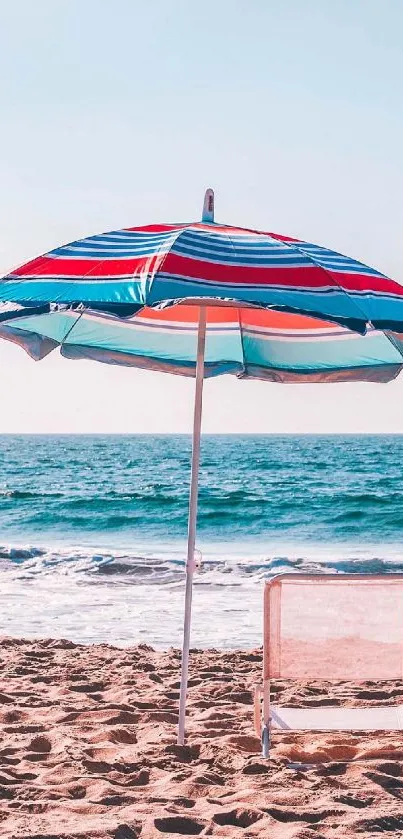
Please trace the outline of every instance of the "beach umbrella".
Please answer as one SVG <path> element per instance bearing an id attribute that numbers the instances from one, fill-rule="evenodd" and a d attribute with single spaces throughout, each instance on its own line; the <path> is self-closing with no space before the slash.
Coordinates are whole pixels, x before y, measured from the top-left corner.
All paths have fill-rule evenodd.
<path id="1" fill-rule="evenodd" d="M 330 382 L 363 381 L 386 382 L 396 377 L 403 366 L 403 286 L 364 264 L 323 247 L 282 235 L 214 223 L 214 191 L 206 190 L 202 221 L 188 224 L 154 224 L 95 235 L 58 248 L 23 265 L 0 280 L 0 336 L 23 347 L 37 361 L 57 347 L 66 359 L 88 359 L 196 377 L 188 530 L 184 625 L 178 737 L 179 744 L 184 743 L 193 576 L 197 562 L 195 550 L 203 379 L 231 372 L 241 379 L 258 379 L 273 382 Z"/>

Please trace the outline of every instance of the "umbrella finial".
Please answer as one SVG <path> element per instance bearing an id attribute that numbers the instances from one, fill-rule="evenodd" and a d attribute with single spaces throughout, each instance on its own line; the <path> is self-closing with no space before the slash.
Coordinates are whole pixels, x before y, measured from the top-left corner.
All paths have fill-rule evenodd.
<path id="1" fill-rule="evenodd" d="M 202 219 L 203 222 L 214 223 L 214 190 L 210 188 L 206 190 L 204 199 Z"/>

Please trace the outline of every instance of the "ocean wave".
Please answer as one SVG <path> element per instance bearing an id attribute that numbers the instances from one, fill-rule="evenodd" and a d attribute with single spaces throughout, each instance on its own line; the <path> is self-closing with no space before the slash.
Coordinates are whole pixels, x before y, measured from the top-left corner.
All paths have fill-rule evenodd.
<path id="1" fill-rule="evenodd" d="M 47 551 L 45 549 L 33 547 L 16 547 L 0 547 L 0 560 L 7 560 L 10 562 L 19 562 L 46 555 Z"/>
<path id="2" fill-rule="evenodd" d="M 64 493 L 60 492 L 48 492 L 44 493 L 26 490 L 12 489 L 2 488 L 4 489 L 0 489 L 0 498 L 19 500 L 37 499 L 38 500 L 45 501 L 49 499 L 63 498 Z"/>
<path id="3" fill-rule="evenodd" d="M 31 576 L 55 574 L 83 577 L 88 581 L 103 583 L 171 584 L 183 580 L 185 569 L 185 554 L 168 552 L 164 555 L 147 555 L 102 551 L 87 548 L 58 548 L 31 546 L 0 546 L 0 572 L 26 578 Z M 258 583 L 277 574 L 290 572 L 339 574 L 350 573 L 385 574 L 403 572 L 403 561 L 396 552 L 384 557 L 372 554 L 358 556 L 352 552 L 350 556 L 329 555 L 322 558 L 318 554 L 295 556 L 283 555 L 251 556 L 240 559 L 236 556 L 208 555 L 203 558 L 201 569 L 196 576 L 196 582 L 226 585 L 249 580 Z"/>

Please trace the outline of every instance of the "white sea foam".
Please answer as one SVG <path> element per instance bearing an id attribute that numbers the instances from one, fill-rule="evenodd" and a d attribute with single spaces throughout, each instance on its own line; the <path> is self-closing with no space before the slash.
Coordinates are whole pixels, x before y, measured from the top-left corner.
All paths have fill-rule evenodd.
<path id="1" fill-rule="evenodd" d="M 169 549 L 139 550 L 135 555 L 127 551 L 113 552 L 98 548 L 80 547 L 11 545 L 0 549 L 1 590 L 0 595 L 0 632 L 7 635 L 31 637 L 64 637 L 83 643 L 111 643 L 121 646 L 144 642 L 160 647 L 177 646 L 181 643 L 185 567 L 183 548 L 178 546 Z M 243 548 L 227 554 L 223 545 L 204 551 L 202 568 L 195 578 L 192 635 L 192 645 L 199 647 L 252 647 L 261 645 L 261 618 L 263 583 L 268 576 L 291 571 L 342 573 L 350 572 L 387 573 L 403 569 L 402 553 L 392 546 L 385 557 L 380 557 L 375 550 L 335 550 L 334 546 L 314 546 L 297 552 L 288 547 L 274 554 Z"/>

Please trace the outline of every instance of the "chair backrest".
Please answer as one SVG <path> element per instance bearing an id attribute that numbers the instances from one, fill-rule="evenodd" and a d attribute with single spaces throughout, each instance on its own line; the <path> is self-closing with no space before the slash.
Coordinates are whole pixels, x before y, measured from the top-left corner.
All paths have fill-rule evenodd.
<path id="1" fill-rule="evenodd" d="M 264 601 L 264 678 L 337 679 L 367 680 L 376 679 L 403 679 L 403 574 L 377 575 L 333 575 L 284 574 L 276 577 L 266 583 Z"/>

